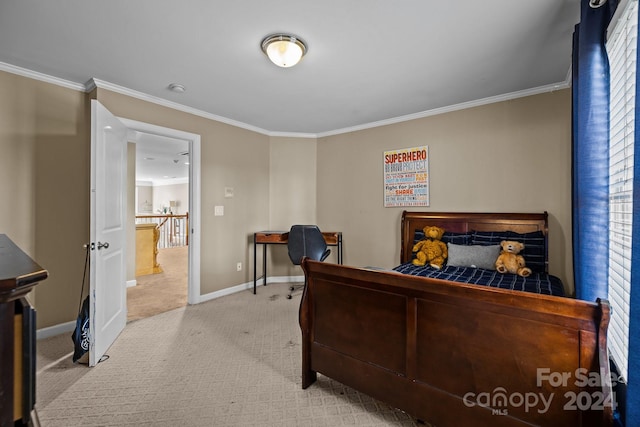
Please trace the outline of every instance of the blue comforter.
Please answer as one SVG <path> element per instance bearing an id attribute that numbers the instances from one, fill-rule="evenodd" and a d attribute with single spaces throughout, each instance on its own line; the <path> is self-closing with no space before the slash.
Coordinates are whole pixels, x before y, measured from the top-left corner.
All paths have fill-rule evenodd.
<path id="1" fill-rule="evenodd" d="M 559 296 L 565 296 L 564 287 L 561 281 L 558 277 L 544 273 L 533 273 L 528 277 L 524 278 L 514 274 L 501 274 L 496 271 L 469 267 L 458 267 L 446 266 L 441 270 L 428 266 L 416 266 L 409 262 L 396 267 L 392 270 L 405 274 L 447 280 L 469 284 L 482 285 L 497 288 L 523 291 L 541 294 Z"/>

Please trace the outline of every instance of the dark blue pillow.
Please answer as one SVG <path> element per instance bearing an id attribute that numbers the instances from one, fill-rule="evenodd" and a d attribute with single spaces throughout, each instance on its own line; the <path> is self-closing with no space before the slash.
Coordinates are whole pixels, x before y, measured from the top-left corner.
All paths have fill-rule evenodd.
<path id="1" fill-rule="evenodd" d="M 450 243 L 460 245 L 469 245 L 471 241 L 471 232 L 460 233 L 445 231 L 441 240 L 446 243 Z M 423 230 L 415 230 L 414 237 L 414 244 L 421 240 L 425 238 Z"/>
<path id="2" fill-rule="evenodd" d="M 449 243 L 459 245 L 471 245 L 471 233 L 469 232 L 464 233 L 460 233 L 445 231 L 444 235 L 443 235 L 442 239 L 445 243 Z"/>
<path id="3" fill-rule="evenodd" d="M 503 240 L 517 241 L 523 243 L 525 247 L 521 254 L 525 259 L 527 266 L 535 272 L 545 272 L 545 235 L 540 231 L 525 233 L 518 233 L 511 231 L 498 232 L 482 231 L 473 231 L 471 238 L 471 244 L 482 245 L 493 245 L 498 244 Z"/>

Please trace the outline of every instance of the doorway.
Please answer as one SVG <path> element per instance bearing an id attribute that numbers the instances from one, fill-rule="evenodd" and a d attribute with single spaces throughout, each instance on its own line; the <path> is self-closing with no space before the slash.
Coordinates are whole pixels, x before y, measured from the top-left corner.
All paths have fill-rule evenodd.
<path id="1" fill-rule="evenodd" d="M 137 163 L 144 162 L 144 177 L 139 174 L 140 165 L 135 168 L 135 196 L 134 209 L 128 209 L 133 234 L 138 234 L 136 223 L 153 222 L 157 224 L 157 268 L 153 273 L 137 275 L 136 267 L 129 267 L 128 277 L 127 302 L 130 321 L 150 316 L 186 305 L 198 302 L 200 293 L 199 272 L 200 247 L 199 216 L 200 136 L 180 131 L 125 119 L 121 119 L 129 130 L 128 140 L 133 143 Z M 130 251 L 136 254 L 136 242 L 134 237 L 129 245 Z"/>

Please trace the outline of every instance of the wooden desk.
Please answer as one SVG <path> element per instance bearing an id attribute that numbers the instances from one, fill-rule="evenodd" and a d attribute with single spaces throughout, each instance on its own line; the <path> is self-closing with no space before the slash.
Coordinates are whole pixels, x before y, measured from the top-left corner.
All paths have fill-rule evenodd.
<path id="1" fill-rule="evenodd" d="M 266 245 L 276 244 L 285 245 L 288 243 L 288 231 L 260 231 L 254 233 L 254 276 L 253 293 L 256 294 L 257 278 L 257 245 L 260 244 L 265 245 L 263 249 L 263 284 L 267 285 L 267 249 Z M 321 232 L 328 246 L 337 246 L 337 254 L 338 264 L 342 264 L 342 232 Z"/>
<path id="2" fill-rule="evenodd" d="M 16 324 L 15 317 L 19 300 L 24 296 L 38 283 L 48 277 L 48 272 L 37 264 L 19 248 L 5 234 L 0 234 L 0 397 L 0 426 L 14 426 L 14 421 L 19 420 L 26 425 L 29 420 L 29 414 L 35 402 L 35 365 L 32 365 L 33 371 L 27 379 L 28 384 L 15 388 L 19 391 L 29 391 L 30 396 L 14 396 L 15 368 Z M 27 359 L 28 364 L 35 360 L 35 342 L 18 344 L 31 344 L 30 353 Z M 15 415 L 14 400 L 21 401 L 17 406 L 25 409 Z M 20 377 L 19 382 L 24 380 Z M 35 329 L 33 335 L 35 339 Z M 35 328 L 35 324 L 31 325 Z"/>

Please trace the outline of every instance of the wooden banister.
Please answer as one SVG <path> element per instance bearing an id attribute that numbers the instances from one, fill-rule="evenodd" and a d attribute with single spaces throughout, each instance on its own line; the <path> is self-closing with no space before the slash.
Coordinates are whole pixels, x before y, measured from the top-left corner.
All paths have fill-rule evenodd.
<path id="1" fill-rule="evenodd" d="M 189 226 L 189 214 L 173 214 L 169 213 L 167 214 L 141 215 L 136 215 L 136 224 L 155 223 L 160 234 L 159 241 L 159 249 L 170 247 L 185 246 L 189 244 L 188 234 Z"/>

